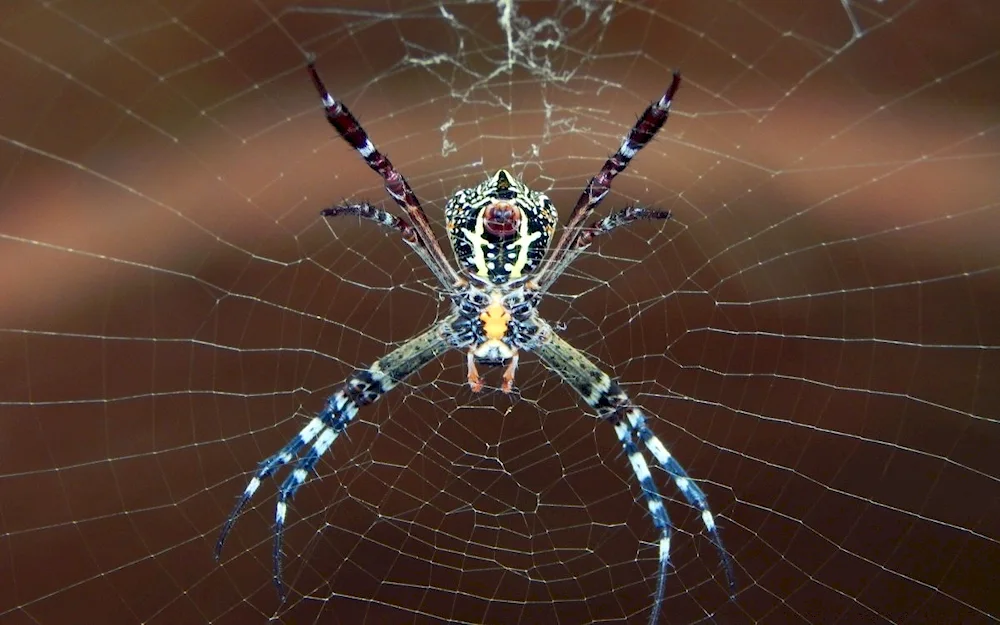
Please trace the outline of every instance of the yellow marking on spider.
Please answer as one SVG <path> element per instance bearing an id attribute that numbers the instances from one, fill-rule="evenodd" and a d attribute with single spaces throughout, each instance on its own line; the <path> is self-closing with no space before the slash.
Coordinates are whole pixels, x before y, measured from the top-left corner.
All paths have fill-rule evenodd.
<path id="1" fill-rule="evenodd" d="M 485 253 L 489 243 L 483 236 L 485 229 L 484 208 L 480 210 L 476 221 L 475 232 L 463 227 L 462 231 L 471 245 L 473 254 L 473 262 L 476 268 L 476 274 L 484 277 L 488 276 L 488 269 Z"/>
<path id="2" fill-rule="evenodd" d="M 483 323 L 483 330 L 488 340 L 493 341 L 501 340 L 506 334 L 511 317 L 506 308 L 495 298 L 493 302 L 480 314 L 479 318 Z"/>
<path id="3" fill-rule="evenodd" d="M 518 278 L 522 277 L 522 271 L 528 262 L 528 253 L 530 244 L 542 236 L 542 232 L 538 231 L 528 233 L 528 218 L 522 218 L 517 239 L 511 243 L 511 247 L 519 247 L 518 255 L 515 263 L 509 263 L 504 267 L 509 270 L 511 278 Z"/>

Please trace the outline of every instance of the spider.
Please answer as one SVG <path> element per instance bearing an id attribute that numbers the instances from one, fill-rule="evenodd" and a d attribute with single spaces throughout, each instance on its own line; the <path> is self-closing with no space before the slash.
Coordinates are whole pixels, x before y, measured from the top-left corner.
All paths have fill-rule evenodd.
<path id="1" fill-rule="evenodd" d="M 642 449 L 648 451 L 688 502 L 700 511 L 705 528 L 720 557 L 731 594 L 735 591 L 734 572 L 704 493 L 647 425 L 647 415 L 631 400 L 614 379 L 556 333 L 537 311 L 539 301 L 565 269 L 598 237 L 640 219 L 669 220 L 670 212 L 630 206 L 589 225 L 585 223 L 609 191 L 613 180 L 666 122 L 681 75 L 676 72 L 662 97 L 650 105 L 582 193 L 553 249 L 547 253 L 558 215 L 547 195 L 530 189 L 502 168 L 475 187 L 456 191 L 445 207 L 447 231 L 458 267 L 453 267 L 440 247 L 426 215 L 410 185 L 373 143 L 348 108 L 330 95 L 311 61 L 307 68 L 324 106 L 327 120 L 385 182 L 386 190 L 406 216 L 396 216 L 367 202 L 330 207 L 320 213 L 327 218 L 351 214 L 396 231 L 432 271 L 452 305 L 450 314 L 368 366 L 356 369 L 326 401 L 321 411 L 281 449 L 261 462 L 222 528 L 215 549 L 216 560 L 239 515 L 263 481 L 292 460 L 295 466 L 280 485 L 276 502 L 273 551 L 273 579 L 281 599 L 285 598 L 281 550 L 288 503 L 322 457 L 364 406 L 373 403 L 409 376 L 451 348 L 466 352 L 468 383 L 474 393 L 484 388 L 476 365 L 506 365 L 500 389 L 512 393 L 520 352 L 531 352 L 574 389 L 600 419 L 612 425 L 637 481 L 660 539 L 657 586 L 650 623 L 655 623 L 661 608 L 670 559 L 671 522 Z"/>

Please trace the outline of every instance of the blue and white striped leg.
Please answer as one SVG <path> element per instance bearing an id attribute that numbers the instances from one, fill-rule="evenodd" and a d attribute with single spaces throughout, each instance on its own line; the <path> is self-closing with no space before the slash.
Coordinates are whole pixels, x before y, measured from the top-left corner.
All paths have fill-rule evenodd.
<path id="1" fill-rule="evenodd" d="M 668 473 L 688 502 L 700 509 L 711 539 L 719 553 L 731 591 L 735 589 L 732 562 L 724 548 L 704 494 L 646 425 L 643 411 L 632 405 L 628 396 L 613 379 L 596 365 L 585 355 L 556 334 L 546 323 L 540 330 L 541 339 L 532 349 L 546 365 L 576 390 L 587 405 L 596 410 L 601 419 L 613 425 L 642 490 L 654 524 L 660 532 L 660 548 L 659 571 L 655 606 L 650 618 L 651 625 L 656 623 L 663 600 L 665 582 L 670 562 L 669 551 L 672 526 L 661 497 L 655 486 L 647 462 L 633 439 L 634 434 Z"/>
<path id="2" fill-rule="evenodd" d="M 723 566 L 731 594 L 735 592 L 736 587 L 734 571 L 730 556 L 724 547 L 706 497 L 703 491 L 690 477 L 685 470 L 666 448 L 665 446 L 648 427 L 641 411 L 634 409 L 627 413 L 627 419 L 639 439 L 650 452 L 659 464 L 673 479 L 675 484 L 690 505 L 694 506 L 700 510 L 702 519 L 711 541 L 716 548 Z"/>
<path id="3" fill-rule="evenodd" d="M 281 550 L 288 502 L 313 471 L 321 456 L 326 453 L 339 435 L 353 420 L 360 408 L 374 402 L 405 378 L 422 367 L 448 349 L 447 326 L 455 320 L 448 318 L 389 353 L 368 368 L 356 370 L 335 393 L 328 398 L 321 412 L 316 416 L 291 440 L 275 454 L 263 461 L 250 481 L 224 524 L 216 545 L 215 554 L 218 560 L 227 537 L 242 510 L 257 490 L 264 479 L 271 476 L 279 468 L 295 459 L 302 450 L 311 443 L 310 449 L 296 461 L 295 467 L 280 486 L 275 511 L 273 562 L 273 577 L 280 596 L 284 598 Z"/>
<path id="4" fill-rule="evenodd" d="M 649 622 L 654 625 L 660 612 L 665 592 L 665 583 L 668 572 L 671 530 L 671 523 L 662 498 L 653 480 L 647 461 L 632 438 L 632 429 L 629 423 L 620 419 L 614 426 L 620 442 L 643 493 L 646 503 L 654 524 L 660 530 L 659 549 L 659 566 L 655 599 Z"/>
<path id="5" fill-rule="evenodd" d="M 283 465 L 291 461 L 310 441 L 312 445 L 307 453 L 296 461 L 295 469 L 289 474 L 280 487 L 275 512 L 273 579 L 280 596 L 285 597 L 281 571 L 281 548 L 287 508 L 287 502 L 307 479 L 321 456 L 327 451 L 337 437 L 355 417 L 360 407 L 375 400 L 395 384 L 379 370 L 377 362 L 371 369 L 356 371 L 343 387 L 328 399 L 323 410 L 306 425 L 296 436 L 277 453 L 264 461 L 255 475 L 250 481 L 223 527 L 216 545 L 216 560 L 220 557 L 226 539 L 241 511 L 259 487 L 262 481 Z"/>
<path id="6" fill-rule="evenodd" d="M 363 403 L 350 397 L 347 393 L 341 391 L 328 399 L 322 415 L 337 415 L 319 435 L 308 452 L 297 461 L 295 469 L 289 474 L 279 488 L 278 499 L 275 510 L 275 531 L 273 549 L 273 580 L 281 598 L 285 596 L 282 578 L 282 561 L 281 552 L 287 507 L 287 503 L 299 488 L 315 470 L 315 466 L 321 457 L 330 447 L 340 434 L 354 418 Z M 380 382 L 381 393 L 388 391 L 394 385 L 384 378 Z M 364 373 L 377 373 L 370 370 Z"/>
<path id="7" fill-rule="evenodd" d="M 247 485 L 229 516 L 224 524 L 217 541 L 215 549 L 215 559 L 219 560 L 226 539 L 242 510 L 252 497 L 260 486 L 263 480 L 270 476 L 276 470 L 297 456 L 302 447 L 310 443 L 324 427 L 322 416 L 316 416 L 294 437 L 278 452 L 261 462 L 257 472 Z"/>

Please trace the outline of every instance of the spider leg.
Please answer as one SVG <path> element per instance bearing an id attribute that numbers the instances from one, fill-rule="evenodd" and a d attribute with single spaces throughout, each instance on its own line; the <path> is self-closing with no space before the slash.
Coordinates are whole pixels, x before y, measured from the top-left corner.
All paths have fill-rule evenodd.
<path id="1" fill-rule="evenodd" d="M 660 531 L 658 580 L 654 603 L 650 618 L 650 625 L 654 625 L 661 610 L 662 602 L 665 595 L 665 581 L 668 573 L 671 531 L 672 525 L 661 495 L 654 482 L 647 461 L 633 440 L 630 424 L 618 417 L 613 417 L 614 426 L 620 442 L 642 491 L 655 527 Z"/>
<path id="2" fill-rule="evenodd" d="M 356 204 L 339 205 L 323 209 L 320 214 L 324 217 L 335 217 L 343 215 L 352 215 L 373 221 L 387 228 L 397 230 L 401 235 L 405 242 L 414 247 L 420 246 L 420 242 L 413 227 L 405 220 L 366 202 Z"/>
<path id="3" fill-rule="evenodd" d="M 584 230 L 584 223 L 610 190 L 613 179 L 626 168 L 632 159 L 642 148 L 646 146 L 667 121 L 673 97 L 680 85 L 680 72 L 674 72 L 671 83 L 661 98 L 649 105 L 626 136 L 618 149 L 605 163 L 599 173 L 590 180 L 569 217 L 558 242 L 539 271 L 535 283 L 543 290 L 547 289 L 559 276 L 566 267 L 565 256 L 571 252 L 578 238 Z"/>
<path id="4" fill-rule="evenodd" d="M 358 204 L 349 204 L 330 207 L 321 211 L 321 216 L 331 218 L 343 215 L 352 215 L 373 221 L 384 227 L 396 230 L 400 233 L 403 239 L 420 257 L 427 266 L 433 269 L 434 262 L 428 249 L 423 246 L 414 229 L 405 219 L 391 214 L 366 202 Z"/>
<path id="5" fill-rule="evenodd" d="M 672 215 L 670 211 L 662 210 L 652 210 L 638 206 L 628 206 L 600 220 L 592 222 L 587 228 L 582 228 L 579 236 L 573 244 L 571 249 L 564 254 L 558 266 L 554 268 L 554 275 L 561 275 L 570 264 L 588 248 L 596 237 L 609 234 L 618 227 L 626 226 L 639 219 L 658 220 L 670 219 Z"/>
<path id="6" fill-rule="evenodd" d="M 219 559 L 225 542 L 239 515 L 264 480 L 279 468 L 295 459 L 303 448 L 311 443 L 309 450 L 295 461 L 295 466 L 279 487 L 275 514 L 273 565 L 273 578 L 280 596 L 284 598 L 281 549 L 288 503 L 315 468 L 320 458 L 355 417 L 360 408 L 374 402 L 405 378 L 425 365 L 450 347 L 446 337 L 446 329 L 450 319 L 438 324 L 387 354 L 367 368 L 358 369 L 327 399 L 323 408 L 303 429 L 275 454 L 263 461 L 243 492 L 223 526 L 216 544 L 215 555 Z"/>
<path id="7" fill-rule="evenodd" d="M 609 234 L 618 227 L 626 226 L 639 219 L 658 220 L 670 220 L 673 214 L 667 210 L 652 210 L 639 206 L 628 206 L 598 221 L 593 222 L 590 226 L 583 230 L 575 242 L 574 247 L 567 256 L 569 260 L 567 266 L 578 253 L 588 247 L 596 237 Z"/>
<path id="8" fill-rule="evenodd" d="M 587 405 L 596 410 L 599 416 L 613 425 L 642 491 L 655 526 L 660 531 L 659 552 L 659 570 L 656 597 L 649 624 L 655 624 L 661 607 L 669 564 L 669 551 L 672 526 L 661 497 L 652 479 L 647 462 L 632 437 L 634 433 L 642 444 L 673 479 L 675 484 L 689 503 L 701 510 L 702 520 L 719 554 L 731 592 L 736 587 L 731 560 L 724 547 L 705 495 L 647 426 L 643 412 L 631 404 L 629 397 L 612 378 L 593 363 L 582 353 L 556 334 L 547 323 L 541 327 L 542 338 L 532 349 L 545 364 L 578 392 Z"/>
<path id="9" fill-rule="evenodd" d="M 713 516 L 708 505 L 707 498 L 703 491 L 689 476 L 686 471 L 648 427 L 644 415 L 638 410 L 632 410 L 626 415 L 629 423 L 639 439 L 660 465 L 673 479 L 675 484 L 689 504 L 699 509 L 710 539 L 719 554 L 731 594 L 735 592 L 736 586 L 734 571 L 730 556 L 724 547 Z"/>
<path id="10" fill-rule="evenodd" d="M 369 166 L 384 179 L 386 188 L 389 194 L 400 207 L 405 210 L 411 221 L 422 246 L 427 250 L 425 260 L 430 259 L 429 266 L 445 287 L 452 287 L 465 282 L 451 266 L 438 243 L 428 219 L 413 190 L 405 179 L 392 164 L 387 157 L 376 148 L 365 131 L 356 118 L 343 103 L 333 98 L 328 92 L 316 70 L 314 65 L 311 61 L 308 65 L 308 70 L 325 109 L 328 122 L 335 128 L 342 138 L 358 152 Z"/>

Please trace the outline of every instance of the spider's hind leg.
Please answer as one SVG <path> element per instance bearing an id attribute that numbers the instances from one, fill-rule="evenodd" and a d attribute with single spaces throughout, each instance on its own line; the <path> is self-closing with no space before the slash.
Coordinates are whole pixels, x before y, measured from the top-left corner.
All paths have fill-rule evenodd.
<path id="1" fill-rule="evenodd" d="M 373 221 L 384 227 L 398 231 L 406 242 L 412 246 L 419 245 L 419 240 L 414 229 L 406 220 L 391 214 L 382 209 L 365 202 L 357 204 L 349 204 L 333 206 L 322 210 L 320 214 L 324 217 L 335 217 L 343 215 L 352 215 Z"/>
<path id="2" fill-rule="evenodd" d="M 588 183 L 578 200 L 566 223 L 561 236 L 535 277 L 535 282 L 543 289 L 547 289 L 566 268 L 574 256 L 575 245 L 581 235 L 586 233 L 585 222 L 610 191 L 612 182 L 617 175 L 624 171 L 637 153 L 647 145 L 667 121 L 674 96 L 681 83 L 680 73 L 674 72 L 671 83 L 660 99 L 649 105 L 626 135 L 616 152 L 607 160 L 598 173 Z"/>
<path id="3" fill-rule="evenodd" d="M 456 271 L 452 268 L 436 240 L 433 230 L 425 212 L 409 184 L 385 155 L 376 148 L 365 130 L 343 102 L 337 100 L 330 95 L 316 69 L 314 63 L 310 62 L 307 67 L 310 76 L 324 107 L 327 121 L 337 132 L 364 160 L 368 166 L 382 177 L 387 191 L 399 207 L 405 211 L 411 226 L 405 236 L 412 234 L 420 243 L 406 239 L 419 253 L 444 286 L 458 285 L 463 281 Z"/>
<path id="4" fill-rule="evenodd" d="M 635 221 L 642 219 L 653 220 L 670 220 L 673 214 L 668 210 L 652 210 L 639 206 L 628 206 L 600 220 L 593 223 L 582 232 L 574 244 L 574 250 L 582 250 L 589 246 L 595 238 L 601 235 L 607 235 L 617 228 L 628 225 Z"/>

